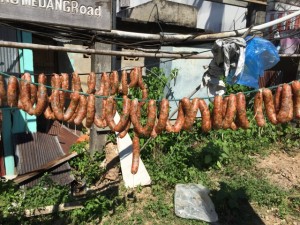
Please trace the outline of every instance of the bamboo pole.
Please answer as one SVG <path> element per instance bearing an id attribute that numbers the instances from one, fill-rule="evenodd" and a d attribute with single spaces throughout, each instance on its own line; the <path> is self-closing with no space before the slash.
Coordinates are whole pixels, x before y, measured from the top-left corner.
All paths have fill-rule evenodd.
<path id="1" fill-rule="evenodd" d="M 201 54 L 203 53 L 198 54 L 194 52 L 189 54 L 171 53 L 156 53 L 134 52 L 120 51 L 106 50 L 84 49 L 80 49 L 72 47 L 55 46 L 51 45 L 32 44 L 26 43 L 22 43 L 6 41 L 0 41 L 0 47 L 16 48 L 20 49 L 47 50 L 78 53 L 93 54 L 105 55 L 118 56 L 142 57 L 165 58 L 174 58 L 181 59 L 179 58 L 200 59 L 207 59 L 212 58 L 212 54 Z"/>
<path id="2" fill-rule="evenodd" d="M 230 31 L 219 33 L 207 34 L 203 34 L 193 35 L 189 34 L 185 35 L 181 34 L 153 34 L 139 33 L 123 31 L 115 30 L 111 30 L 110 32 L 104 31 L 96 31 L 95 34 L 101 36 L 111 37 L 116 38 L 130 39 L 141 40 L 152 40 L 164 42 L 185 41 L 201 42 L 206 41 L 219 39 L 221 38 L 234 37 L 243 35 L 249 28 L 239 29 L 241 30 Z M 262 30 L 283 22 L 299 15 L 300 15 L 300 9 L 298 11 L 272 21 L 259 25 L 255 26 L 251 29 L 251 33 Z"/>

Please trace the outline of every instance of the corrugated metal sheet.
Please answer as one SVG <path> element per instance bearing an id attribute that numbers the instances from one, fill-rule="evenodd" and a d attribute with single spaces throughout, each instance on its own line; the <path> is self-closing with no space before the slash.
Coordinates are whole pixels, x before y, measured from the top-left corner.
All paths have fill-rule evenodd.
<path id="1" fill-rule="evenodd" d="M 70 148 L 76 141 L 79 138 L 80 132 L 67 127 L 63 125 L 59 122 L 54 120 L 46 134 L 57 136 L 58 136 L 59 143 L 60 143 L 63 150 L 65 154 L 69 153 Z"/>
<path id="2" fill-rule="evenodd" d="M 62 126 L 59 133 L 58 138 L 62 148 L 65 154 L 69 153 L 70 152 L 70 148 L 76 141 L 79 137 L 75 132 L 71 130 L 63 126 Z"/>
<path id="3" fill-rule="evenodd" d="M 20 72 L 19 67 L 19 57 L 18 50 L 14 48 L 6 48 L 0 47 L 0 71 L 7 72 L 13 72 L 18 73 Z M 17 31 L 8 27 L 0 26 L 0 40 L 9 41 L 17 41 Z"/>
<path id="4" fill-rule="evenodd" d="M 20 133 L 14 135 L 14 141 L 16 152 L 16 162 L 18 174 L 20 175 L 31 171 L 37 169 L 43 165 L 64 155 L 64 153 L 60 145 L 57 137 L 50 135 L 42 133 Z M 65 163 L 50 172 L 51 176 L 50 176 L 53 181 L 58 183 L 64 185 L 71 183 L 74 179 L 70 172 L 71 169 L 68 163 Z M 26 183 L 23 184 L 30 187 L 38 183 L 38 179 L 34 179 Z"/>
<path id="5" fill-rule="evenodd" d="M 282 83 L 283 83 L 283 75 L 281 71 L 265 71 L 264 76 L 259 78 L 259 86 L 260 88 L 264 87 L 268 87 L 278 85 Z"/>

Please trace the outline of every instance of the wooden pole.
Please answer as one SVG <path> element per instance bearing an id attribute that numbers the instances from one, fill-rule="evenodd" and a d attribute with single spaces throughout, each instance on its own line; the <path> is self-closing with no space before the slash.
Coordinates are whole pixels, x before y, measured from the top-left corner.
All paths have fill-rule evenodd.
<path id="1" fill-rule="evenodd" d="M 105 71 L 112 71 L 112 65 L 112 53 L 121 53 L 117 51 L 112 51 L 112 46 L 109 44 L 107 44 L 96 42 L 93 51 L 98 52 L 106 53 L 108 54 L 95 55 L 97 54 L 92 55 L 92 68 L 94 72 L 99 73 Z M 97 151 L 99 152 L 103 151 L 103 149 L 106 143 L 106 134 L 99 133 L 97 128 L 94 124 L 90 130 L 90 143 L 89 150 L 92 155 Z M 102 19 L 103 26 L 108 29 L 112 29 L 112 11 L 113 5 L 112 0 L 102 3 L 102 9 L 105 13 Z M 96 109 L 96 113 L 101 116 L 102 106 L 102 99 L 97 98 L 95 105 Z M 100 81 L 101 77 L 98 73 L 96 78 L 97 80 L 96 84 L 100 86 Z"/>

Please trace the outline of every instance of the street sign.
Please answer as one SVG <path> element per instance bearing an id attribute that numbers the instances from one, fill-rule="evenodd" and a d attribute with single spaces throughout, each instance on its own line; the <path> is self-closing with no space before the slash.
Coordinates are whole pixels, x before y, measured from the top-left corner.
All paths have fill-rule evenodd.
<path id="1" fill-rule="evenodd" d="M 109 29 L 111 24 L 103 18 L 110 18 L 110 13 L 103 9 L 103 5 L 105 9 L 107 4 L 111 4 L 111 0 L 102 0 L 98 1 L 90 0 L 0 0 L 0 19 L 12 20 L 17 21 L 49 24 L 63 26 L 76 27 L 94 29 Z M 109 13 L 109 16 L 105 15 Z"/>

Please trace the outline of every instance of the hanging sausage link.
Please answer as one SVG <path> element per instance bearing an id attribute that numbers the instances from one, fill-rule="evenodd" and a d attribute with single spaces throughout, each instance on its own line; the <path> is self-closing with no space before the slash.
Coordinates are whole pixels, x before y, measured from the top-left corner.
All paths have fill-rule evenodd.
<path id="1" fill-rule="evenodd" d="M 268 120 L 273 124 L 276 125 L 278 123 L 277 120 L 276 116 L 276 112 L 274 104 L 273 96 L 271 90 L 269 89 L 264 88 L 262 93 L 263 95 L 264 104 Z"/>
<path id="2" fill-rule="evenodd" d="M 295 81 L 293 82 L 292 83 L 293 98 L 294 104 L 294 115 L 295 119 L 300 119 L 300 83 L 299 81 Z"/>
<path id="3" fill-rule="evenodd" d="M 223 100 L 222 96 L 215 96 L 214 99 L 213 116 L 213 122 L 212 124 L 214 129 L 220 129 L 222 128 L 223 118 L 222 114 L 223 104 Z"/>
<path id="4" fill-rule="evenodd" d="M 18 92 L 19 84 L 17 78 L 15 76 L 11 76 L 8 81 L 7 94 L 7 103 L 9 107 L 17 107 L 18 105 Z"/>
<path id="5" fill-rule="evenodd" d="M 94 121 L 95 113 L 95 96 L 92 94 L 88 96 L 87 101 L 87 106 L 86 121 L 86 125 L 84 125 L 88 128 L 90 128 L 92 125 Z"/>
<path id="6" fill-rule="evenodd" d="M 180 132 L 185 121 L 185 116 L 183 108 L 183 104 L 181 100 L 179 103 L 177 115 L 177 118 L 174 125 L 171 124 L 170 120 L 167 120 L 166 126 L 166 130 L 167 132 L 176 133 Z"/>
<path id="7" fill-rule="evenodd" d="M 190 99 L 185 98 L 183 99 L 182 99 L 184 110 L 186 113 L 185 121 L 182 128 L 184 130 L 190 130 L 192 127 L 199 109 L 199 98 L 194 98 L 191 103 L 189 100 Z"/>
<path id="8" fill-rule="evenodd" d="M 287 84 L 283 84 L 282 88 L 281 101 L 281 106 L 279 111 L 277 115 L 277 119 L 279 123 L 286 123 L 292 120 L 293 118 L 293 103 L 292 94 L 292 90 L 291 86 Z"/>
<path id="9" fill-rule="evenodd" d="M 140 150 L 139 135 L 135 133 L 134 133 L 132 148 L 133 149 L 132 154 L 132 161 L 131 172 L 132 174 L 136 174 L 138 172 L 140 157 Z"/>
<path id="10" fill-rule="evenodd" d="M 237 122 L 241 128 L 246 129 L 247 129 L 251 126 L 250 125 L 249 121 L 247 117 L 246 104 L 246 99 L 244 94 L 240 92 L 236 94 L 237 104 L 237 111 L 236 120 L 239 122 Z M 232 124 L 231 125 L 231 129 L 236 130 L 237 128 L 236 124 L 234 123 Z"/>
<path id="11" fill-rule="evenodd" d="M 207 132 L 211 130 L 212 125 L 211 122 L 211 118 L 209 109 L 206 103 L 203 99 L 200 99 L 199 102 L 199 107 L 201 114 L 202 122 L 202 126 L 201 128 L 203 132 Z"/>
<path id="12" fill-rule="evenodd" d="M 87 89 L 87 94 L 94 94 L 96 90 L 95 88 L 96 86 L 96 74 L 93 72 L 91 72 L 88 77 L 87 81 L 88 91 Z"/>
<path id="13" fill-rule="evenodd" d="M 168 100 L 164 98 L 161 102 L 160 105 L 159 117 L 157 123 L 154 128 L 151 134 L 151 137 L 155 137 L 160 134 L 161 134 L 161 132 L 165 130 L 167 121 L 168 120 L 169 110 L 169 102 Z"/>
<path id="14" fill-rule="evenodd" d="M 145 126 L 142 126 L 138 118 L 140 117 L 140 113 L 138 101 L 139 100 L 135 99 L 131 101 L 130 118 L 135 130 L 135 132 L 139 135 L 147 137 L 150 136 L 151 133 L 155 124 L 156 116 L 156 105 L 155 100 L 150 100 L 148 103 L 148 108 L 147 121 Z"/>
<path id="15" fill-rule="evenodd" d="M 265 121 L 263 110 L 263 98 L 262 91 L 260 91 L 255 95 L 254 104 L 254 114 L 256 122 L 259 127 L 261 127 L 265 126 L 266 122 Z"/>

